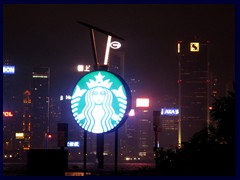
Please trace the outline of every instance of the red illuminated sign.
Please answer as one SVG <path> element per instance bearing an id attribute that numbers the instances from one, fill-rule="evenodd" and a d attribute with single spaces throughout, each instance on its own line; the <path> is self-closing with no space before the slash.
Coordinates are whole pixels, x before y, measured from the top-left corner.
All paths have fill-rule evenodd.
<path id="1" fill-rule="evenodd" d="M 5 111 L 4 113 L 3 111 L 3 116 L 6 117 L 13 117 L 13 116 L 12 112 Z"/>

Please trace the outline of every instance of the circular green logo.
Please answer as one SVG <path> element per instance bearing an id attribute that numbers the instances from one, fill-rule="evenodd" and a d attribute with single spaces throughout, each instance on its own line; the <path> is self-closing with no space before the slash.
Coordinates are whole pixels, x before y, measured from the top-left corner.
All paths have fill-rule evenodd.
<path id="1" fill-rule="evenodd" d="M 76 85 L 74 89 L 72 94 L 71 105 L 73 115 L 76 121 L 81 127 L 89 132 L 96 133 L 103 133 L 111 131 L 119 127 L 124 123 L 128 116 L 130 110 L 131 104 L 131 96 L 130 91 L 127 85 L 123 79 L 119 76 L 115 74 L 111 73 L 107 71 L 94 71 L 87 74 L 80 79 Z"/>

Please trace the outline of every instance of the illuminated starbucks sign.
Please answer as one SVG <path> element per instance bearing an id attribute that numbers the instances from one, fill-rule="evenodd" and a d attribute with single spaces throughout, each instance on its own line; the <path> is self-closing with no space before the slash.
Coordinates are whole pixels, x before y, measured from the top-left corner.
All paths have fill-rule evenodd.
<path id="1" fill-rule="evenodd" d="M 89 132 L 96 133 L 104 133 L 113 131 L 118 128 L 124 123 L 128 116 L 131 106 L 131 96 L 130 91 L 125 81 L 119 76 L 110 72 L 106 71 L 94 71 L 87 74 L 80 79 L 73 90 L 71 102 L 71 107 L 73 115 L 76 121 L 81 127 Z"/>

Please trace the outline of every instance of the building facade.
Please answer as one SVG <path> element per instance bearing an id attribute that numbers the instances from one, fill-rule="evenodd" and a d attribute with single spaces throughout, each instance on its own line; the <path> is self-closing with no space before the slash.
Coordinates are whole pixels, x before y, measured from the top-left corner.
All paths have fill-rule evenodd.
<path id="1" fill-rule="evenodd" d="M 31 141 L 30 143 L 31 135 L 31 120 L 32 116 L 31 99 L 31 92 L 28 90 L 26 90 L 23 95 L 23 115 L 22 120 L 23 118 L 22 124 L 24 136 L 23 144 L 22 144 L 24 152 L 25 150 L 29 150 L 31 147 Z"/>
<path id="2" fill-rule="evenodd" d="M 40 67 L 38 68 L 34 68 L 32 72 L 31 87 L 31 95 L 32 99 L 31 100 L 32 108 L 31 129 L 32 127 L 31 136 L 31 148 L 34 149 L 43 149 L 47 148 L 48 143 L 47 140 L 47 135 L 49 132 L 49 103 L 50 97 L 49 99 L 50 78 L 50 68 L 46 67 Z"/>
<path id="3" fill-rule="evenodd" d="M 209 102 L 210 94 L 210 76 L 209 78 L 210 64 L 209 56 L 210 50 L 210 41 L 205 41 L 203 42 L 196 39 L 192 41 L 178 41 L 178 53 L 179 57 L 178 61 L 179 65 L 179 76 L 178 83 L 179 87 L 178 100 L 180 113 L 179 116 L 179 135 L 178 139 L 179 145 L 183 142 L 188 141 L 196 133 L 209 125 L 210 121 L 209 111 L 210 101 Z"/>
<path id="4" fill-rule="evenodd" d="M 21 148 L 21 141 L 19 141 L 16 137 L 16 133 L 18 133 L 22 132 L 21 112 L 20 105 L 20 99 L 15 89 L 16 89 L 16 76 L 15 67 L 10 60 L 6 59 L 3 62 L 3 97 L 2 101 L 3 109 L 3 149 L 4 161 L 7 160 L 11 160 L 19 157 L 19 155 Z"/>
<path id="5" fill-rule="evenodd" d="M 178 121 L 179 109 L 178 109 L 175 107 L 171 107 L 165 108 L 161 108 L 160 115 L 160 127 L 161 129 L 159 138 L 160 146 L 161 148 L 166 149 L 175 149 L 177 146 L 178 128 Z"/>

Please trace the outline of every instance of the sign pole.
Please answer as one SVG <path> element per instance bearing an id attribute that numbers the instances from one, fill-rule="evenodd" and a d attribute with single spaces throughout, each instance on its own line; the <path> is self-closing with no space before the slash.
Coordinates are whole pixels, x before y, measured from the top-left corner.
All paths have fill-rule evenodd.
<path id="1" fill-rule="evenodd" d="M 115 175 L 117 175 L 118 165 L 118 129 L 116 129 L 115 132 Z"/>
<path id="2" fill-rule="evenodd" d="M 84 156 L 84 176 L 86 176 L 86 163 L 87 149 L 87 132 L 88 131 L 84 130 L 84 148 L 83 152 Z"/>
<path id="3" fill-rule="evenodd" d="M 104 150 L 104 135 L 102 132 L 101 134 L 97 134 L 97 151 L 98 167 L 99 169 L 103 169 L 104 167 L 104 158 L 103 154 Z"/>
<path id="4" fill-rule="evenodd" d="M 90 29 L 90 33 L 91 37 L 92 46 L 94 57 L 95 66 L 97 67 L 99 64 L 97 55 L 96 42 L 95 43 L 94 29 Z"/>
<path id="5" fill-rule="evenodd" d="M 108 60 L 110 48 L 111 38 L 114 37 L 120 39 L 124 41 L 124 39 L 112 33 L 86 23 L 79 21 L 76 22 L 89 28 L 90 30 L 91 39 L 95 65 L 94 69 L 97 70 L 103 70 L 108 71 Z M 97 56 L 97 52 L 94 34 L 94 30 L 96 30 L 107 35 L 108 35 L 107 45 L 105 54 L 104 65 L 100 65 Z M 104 135 L 102 132 L 101 134 L 97 134 L 97 154 L 98 164 L 98 168 L 103 168 L 104 156 L 103 157 L 104 147 Z M 118 129 L 116 129 L 115 132 L 115 174 L 117 174 L 117 170 L 118 150 Z M 86 175 L 86 145 L 87 147 L 86 140 L 86 135 L 87 137 L 86 130 L 84 132 L 84 175 Z M 80 90 L 79 88 L 79 93 L 81 93 L 85 90 Z M 101 79 L 101 76 L 97 76 L 99 77 L 98 81 L 102 80 Z M 124 99 L 127 97 L 120 97 Z M 118 93 L 115 90 L 116 94 Z"/>

